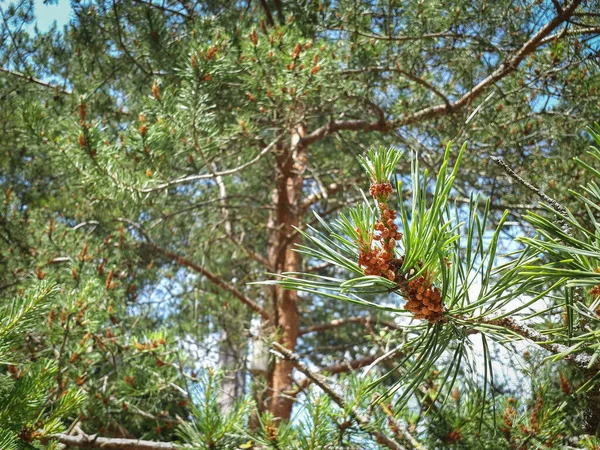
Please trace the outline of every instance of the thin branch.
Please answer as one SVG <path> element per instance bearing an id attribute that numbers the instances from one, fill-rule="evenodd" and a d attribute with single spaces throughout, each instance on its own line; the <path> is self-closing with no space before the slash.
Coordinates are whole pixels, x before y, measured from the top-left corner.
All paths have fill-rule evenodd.
<path id="1" fill-rule="evenodd" d="M 123 40 L 120 23 L 120 19 L 118 13 L 116 0 L 113 0 L 113 6 L 115 17 L 116 28 L 118 40 L 121 48 L 126 55 L 134 64 L 136 66 L 143 72 L 147 75 L 152 75 L 152 70 L 149 71 L 143 67 L 135 57 L 130 53 L 125 44 Z"/>
<path id="2" fill-rule="evenodd" d="M 497 164 L 512 178 L 542 199 L 552 207 L 556 211 L 564 216 L 568 216 L 568 212 L 566 208 L 557 201 L 546 194 L 540 189 L 518 175 L 501 157 L 491 156 L 491 159 Z M 570 227 L 564 220 L 560 219 L 560 225 L 564 232 L 569 235 L 573 233 Z"/>
<path id="3" fill-rule="evenodd" d="M 319 370 L 320 374 L 336 375 L 355 371 L 373 364 L 378 358 L 375 356 L 368 356 L 368 357 L 335 364 L 325 367 Z M 297 386 L 295 394 L 307 388 L 314 381 L 310 378 L 306 377 L 295 382 L 296 386 Z"/>
<path id="4" fill-rule="evenodd" d="M 302 211 L 306 211 L 306 209 L 315 204 L 319 202 L 321 199 L 328 198 L 328 196 L 334 194 L 343 189 L 344 186 L 340 183 L 331 183 L 326 189 L 320 192 L 311 194 L 305 198 L 302 202 L 300 207 Z"/>
<path id="5" fill-rule="evenodd" d="M 260 0 L 261 5 L 263 8 L 267 19 L 267 23 L 270 27 L 275 25 L 272 14 L 270 10 L 266 1 L 267 0 Z"/>
<path id="6" fill-rule="evenodd" d="M 414 436 L 403 426 L 397 422 L 395 417 L 392 411 L 387 407 L 380 403 L 379 405 L 382 410 L 387 418 L 389 428 L 402 440 L 407 442 L 410 446 L 412 450 L 427 450 L 422 444 L 418 442 Z"/>
<path id="7" fill-rule="evenodd" d="M 273 272 L 275 271 L 270 263 L 267 258 L 248 247 L 241 241 L 232 235 L 227 235 L 227 238 L 237 245 L 238 247 L 252 259 L 265 267 L 269 271 Z"/>
<path id="8" fill-rule="evenodd" d="M 558 33 L 549 36 L 543 39 L 540 44 L 545 44 L 551 42 L 555 39 L 560 38 L 566 35 L 571 35 L 592 34 L 596 34 L 600 33 L 600 27 L 582 27 L 584 28 L 569 29 L 565 29 Z"/>
<path id="9" fill-rule="evenodd" d="M 298 331 L 299 336 L 314 332 L 319 332 L 328 330 L 351 323 L 361 323 L 367 326 L 371 324 L 379 324 L 383 326 L 386 326 L 392 329 L 397 330 L 401 329 L 398 325 L 392 322 L 375 320 L 368 317 L 348 317 L 350 318 L 336 319 L 329 322 L 310 326 L 303 328 Z"/>
<path id="10" fill-rule="evenodd" d="M 584 371 L 589 372 L 591 368 L 596 371 L 600 370 L 600 361 L 594 361 L 590 355 L 580 353 L 576 354 L 569 353 L 569 348 L 562 344 L 556 343 L 536 330 L 522 323 L 518 323 L 514 318 L 509 317 L 498 319 L 477 319 L 476 322 L 479 323 L 499 326 L 511 331 L 517 335 L 527 339 L 539 345 L 545 349 L 557 355 L 562 354 L 565 360 L 572 363 Z"/>
<path id="11" fill-rule="evenodd" d="M 444 32 L 422 34 L 390 36 L 384 36 L 377 34 L 366 33 L 356 30 L 345 30 L 334 28 L 329 28 L 330 31 L 344 31 L 350 34 L 355 34 L 372 39 L 389 41 L 400 42 L 444 38 L 464 38 L 465 35 L 456 33 Z"/>
<path id="12" fill-rule="evenodd" d="M 60 433 L 50 436 L 41 438 L 39 442 L 46 444 L 56 441 L 68 447 L 85 448 L 115 450 L 178 450 L 183 446 L 167 442 L 160 442 L 134 439 L 112 438 L 99 437 L 96 435 L 81 434 L 77 436 L 72 436 Z"/>
<path id="13" fill-rule="evenodd" d="M 450 103 L 447 97 L 433 85 L 419 77 L 398 67 L 363 67 L 365 68 L 345 70 L 340 73 L 343 75 L 348 75 L 373 72 L 389 72 L 398 73 L 410 80 L 424 87 L 442 99 L 445 104 L 450 108 Z"/>
<path id="14" fill-rule="evenodd" d="M 272 345 L 277 350 L 272 352 L 281 358 L 292 362 L 297 369 L 310 379 L 324 391 L 331 399 L 335 403 L 342 409 L 346 409 L 346 404 L 344 400 L 333 387 L 329 385 L 328 381 L 323 375 L 313 372 L 301 362 L 299 356 L 275 341 Z M 377 442 L 393 450 L 406 450 L 406 448 L 384 433 L 375 429 L 373 425 L 366 416 L 361 415 L 355 408 L 350 410 L 350 414 L 360 428 L 375 438 Z"/>
<path id="15" fill-rule="evenodd" d="M 43 81 L 39 79 L 27 75 L 17 71 L 11 70 L 1 67 L 0 68 L 0 72 L 5 73 L 38 85 L 55 90 L 68 95 L 72 95 L 72 92 L 67 90 Z"/>
<path id="16" fill-rule="evenodd" d="M 157 9 L 163 12 L 172 14 L 177 15 L 189 21 L 192 17 L 189 15 L 180 11 L 153 3 L 152 1 L 148 1 L 148 2 L 141 0 L 132 0 L 136 3 Z"/>
<path id="17" fill-rule="evenodd" d="M 273 141 L 269 144 L 253 159 L 237 167 L 219 172 L 215 172 L 199 175 L 192 175 L 169 181 L 163 184 L 153 187 L 144 188 L 139 191 L 143 193 L 148 193 L 160 191 L 176 185 L 203 179 L 209 179 L 223 176 L 232 175 L 256 163 L 274 147 L 282 138 L 285 134 L 281 134 Z"/>
<path id="18" fill-rule="evenodd" d="M 208 279 L 209 281 L 223 290 L 230 293 L 253 311 L 259 314 L 263 319 L 268 321 L 270 319 L 270 315 L 254 301 L 205 268 L 181 256 L 167 250 L 160 248 L 155 244 L 150 246 L 151 248 L 182 266 L 187 267 L 202 275 Z"/>

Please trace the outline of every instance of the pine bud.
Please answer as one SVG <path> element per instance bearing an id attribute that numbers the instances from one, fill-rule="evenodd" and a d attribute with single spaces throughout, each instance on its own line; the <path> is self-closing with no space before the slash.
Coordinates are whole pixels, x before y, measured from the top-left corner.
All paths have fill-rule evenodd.
<path id="1" fill-rule="evenodd" d="M 162 98 L 161 97 L 160 89 L 156 81 L 155 81 L 151 89 L 154 99 L 158 101 Z"/>
<path id="2" fill-rule="evenodd" d="M 291 53 L 292 60 L 293 59 L 297 59 L 299 56 L 302 50 L 302 46 L 298 43 L 299 44 L 296 44 Z"/>

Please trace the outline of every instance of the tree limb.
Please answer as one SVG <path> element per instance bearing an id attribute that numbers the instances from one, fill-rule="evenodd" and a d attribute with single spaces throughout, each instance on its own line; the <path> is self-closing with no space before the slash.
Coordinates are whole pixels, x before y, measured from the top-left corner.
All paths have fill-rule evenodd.
<path id="1" fill-rule="evenodd" d="M 255 158 L 239 166 L 232 169 L 229 169 L 218 172 L 213 172 L 206 174 L 196 175 L 192 175 L 168 181 L 160 185 L 141 189 L 140 192 L 144 193 L 148 193 L 160 191 L 170 187 L 188 182 L 204 179 L 209 179 L 217 177 L 225 176 L 234 174 L 256 163 L 265 155 L 280 141 L 284 134 L 281 134 L 273 141 L 262 150 L 259 153 Z"/>
<path id="2" fill-rule="evenodd" d="M 359 69 L 345 70 L 340 73 L 343 75 L 347 75 L 374 72 L 389 72 L 398 73 L 410 80 L 424 87 L 442 99 L 445 104 L 450 108 L 450 103 L 447 97 L 433 85 L 423 79 L 404 70 L 398 67 L 365 67 Z"/>
<path id="3" fill-rule="evenodd" d="M 523 323 L 518 323 L 512 316 L 499 319 L 477 319 L 478 323 L 503 327 L 517 335 L 527 339 L 539 345 L 545 349 L 555 354 L 564 354 L 563 359 L 573 364 L 584 371 L 588 372 L 592 369 L 596 371 L 600 370 L 600 361 L 594 362 L 591 356 L 583 353 L 575 354 L 569 353 L 569 348 L 562 344 L 556 343 L 536 330 Z"/>

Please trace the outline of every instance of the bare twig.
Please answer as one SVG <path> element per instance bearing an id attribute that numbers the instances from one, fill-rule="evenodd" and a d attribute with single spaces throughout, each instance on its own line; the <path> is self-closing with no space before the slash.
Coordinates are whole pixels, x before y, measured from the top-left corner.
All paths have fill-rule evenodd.
<path id="1" fill-rule="evenodd" d="M 567 209 L 557 201 L 546 194 L 540 189 L 521 177 L 500 157 L 492 156 L 491 159 L 497 164 L 512 178 L 542 199 L 552 207 L 556 211 L 564 216 L 568 215 Z M 569 225 L 564 220 L 560 219 L 560 226 L 566 234 L 571 235 L 572 231 Z"/>
<path id="2" fill-rule="evenodd" d="M 192 17 L 189 15 L 180 11 L 157 4 L 150 1 L 136 0 L 132 0 L 136 3 L 157 9 L 163 12 L 172 14 L 177 15 L 189 21 Z"/>
<path id="3" fill-rule="evenodd" d="M 450 103 L 447 97 L 433 85 L 421 78 L 409 72 L 398 67 L 363 67 L 365 68 L 345 70 L 340 73 L 343 75 L 348 75 L 373 72 L 388 72 L 399 73 L 404 77 L 424 87 L 442 99 L 445 104 L 450 108 Z"/>
<path id="4" fill-rule="evenodd" d="M 594 362 L 591 356 L 583 353 L 575 354 L 569 353 L 569 348 L 562 344 L 556 343 L 536 330 L 523 323 L 518 323 L 512 316 L 499 319 L 476 319 L 477 323 L 485 324 L 503 327 L 515 334 L 531 341 L 539 345 L 545 349 L 557 355 L 564 355 L 563 359 L 573 364 L 579 368 L 587 372 L 591 370 L 597 371 L 600 370 L 600 361 Z"/>
<path id="5" fill-rule="evenodd" d="M 225 176 L 234 174 L 256 163 L 274 147 L 282 138 L 285 134 L 281 134 L 273 141 L 260 151 L 258 155 L 249 161 L 237 167 L 219 172 L 212 172 L 207 174 L 193 175 L 172 180 L 157 186 L 140 189 L 141 193 L 148 193 L 160 191 L 176 185 L 203 179 L 209 179 L 217 177 Z"/>

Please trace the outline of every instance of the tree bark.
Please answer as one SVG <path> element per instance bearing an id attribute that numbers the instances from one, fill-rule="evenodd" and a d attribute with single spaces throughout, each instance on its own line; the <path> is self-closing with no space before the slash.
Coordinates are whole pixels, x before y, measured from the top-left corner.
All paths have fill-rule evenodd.
<path id="1" fill-rule="evenodd" d="M 300 270 L 300 258 L 297 252 L 292 251 L 295 244 L 299 242 L 299 236 L 293 228 L 301 226 L 303 176 L 306 166 L 305 147 L 299 144 L 305 133 L 305 126 L 297 125 L 292 128 L 289 148 L 279 147 L 276 157 L 276 185 L 272 197 L 275 208 L 269 220 L 268 258 L 270 266 L 274 268 L 276 273 Z M 298 295 L 296 291 L 287 291 L 276 285 L 271 291 L 274 314 L 273 321 L 278 333 L 280 343 L 291 352 L 295 350 L 299 327 Z M 272 391 L 270 395 L 269 410 L 277 418 L 286 420 L 290 418 L 294 400 L 283 392 L 292 383 L 293 361 L 279 360 L 275 364 L 270 382 Z"/>

